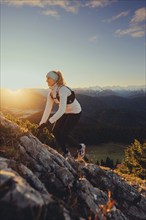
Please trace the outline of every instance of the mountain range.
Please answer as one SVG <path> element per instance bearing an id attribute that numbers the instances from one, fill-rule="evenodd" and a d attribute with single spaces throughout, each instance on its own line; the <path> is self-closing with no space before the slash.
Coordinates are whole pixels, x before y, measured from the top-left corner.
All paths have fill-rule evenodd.
<path id="1" fill-rule="evenodd" d="M 86 88 L 79 88 L 75 89 L 77 92 L 78 93 L 87 95 L 92 96 L 98 96 L 96 97 L 105 96 L 109 96 L 114 95 L 122 97 L 127 97 L 140 95 L 144 95 L 146 92 L 146 86 L 142 85 L 144 86 L 130 86 L 124 87 L 116 86 L 112 86 L 100 87 L 98 86 Z"/>
<path id="2" fill-rule="evenodd" d="M 146 86 L 144 85 L 140 85 L 142 86 L 129 86 L 125 87 L 115 86 L 110 86 L 102 87 L 98 86 L 82 88 L 72 88 L 76 93 L 90 96 L 95 97 L 116 95 L 116 96 L 125 97 L 137 96 L 141 95 L 145 95 L 146 93 Z M 32 89 L 37 92 L 38 92 L 44 96 L 47 96 L 48 90 L 49 89 L 41 89 L 35 88 L 37 89 Z"/>
<path id="3" fill-rule="evenodd" d="M 75 132 L 79 135 L 81 139 L 91 142 L 100 138 L 104 141 L 107 139 L 112 141 L 114 139 L 123 140 L 128 140 L 132 141 L 132 138 L 146 139 L 146 92 L 145 87 L 141 87 L 137 88 L 134 87 L 125 89 L 120 87 L 116 87 L 108 89 L 99 90 L 99 87 L 95 88 L 81 89 L 75 89 L 77 99 L 78 99 L 82 107 L 83 113 L 80 122 L 77 127 Z M 14 93 L 14 94 L 8 90 L 1 89 L 1 110 L 6 113 L 11 113 L 22 118 L 28 119 L 31 122 L 38 124 L 42 116 L 43 112 L 45 106 L 48 89 L 25 89 L 21 90 L 18 94 Z M 54 106 L 54 112 L 58 106 Z M 81 130 L 84 130 L 83 134 L 81 136 Z M 97 134 L 100 136 L 97 139 Z"/>

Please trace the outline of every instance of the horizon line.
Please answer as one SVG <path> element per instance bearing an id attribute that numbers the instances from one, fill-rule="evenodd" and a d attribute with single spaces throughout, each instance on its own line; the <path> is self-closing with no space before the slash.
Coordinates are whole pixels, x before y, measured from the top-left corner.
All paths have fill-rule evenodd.
<path id="1" fill-rule="evenodd" d="M 120 85 L 113 85 L 99 86 L 100 85 L 88 86 L 74 87 L 72 86 L 73 89 L 90 89 L 98 87 L 99 88 L 103 88 L 101 89 L 106 88 L 114 88 L 118 87 L 119 88 L 124 88 L 135 87 L 144 88 L 142 87 L 146 88 L 146 84 L 135 85 L 133 84 L 131 85 L 122 86 Z M 18 88 L 14 89 L 16 88 L 1 87 L 0 88 L 1 90 L 6 89 L 4 90 L 9 90 L 14 91 L 26 89 L 45 89 L 43 90 L 49 89 L 49 87 L 45 88 L 47 87 L 24 87 Z"/>

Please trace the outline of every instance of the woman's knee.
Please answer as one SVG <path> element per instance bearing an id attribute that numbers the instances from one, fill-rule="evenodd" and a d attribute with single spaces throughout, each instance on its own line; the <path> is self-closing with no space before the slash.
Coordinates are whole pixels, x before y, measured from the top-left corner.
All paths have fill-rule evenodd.
<path id="1" fill-rule="evenodd" d="M 61 130 L 57 131 L 54 131 L 53 133 L 57 140 L 58 139 L 64 139 L 69 135 L 67 133 Z"/>
<path id="2" fill-rule="evenodd" d="M 56 138 L 58 139 L 61 135 L 61 132 L 59 130 L 55 130 L 54 129 L 53 134 L 55 137 Z"/>

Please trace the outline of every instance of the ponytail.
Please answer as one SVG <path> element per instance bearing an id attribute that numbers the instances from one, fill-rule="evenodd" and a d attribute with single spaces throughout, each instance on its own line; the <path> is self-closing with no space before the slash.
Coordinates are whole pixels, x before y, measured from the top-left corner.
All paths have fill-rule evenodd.
<path id="1" fill-rule="evenodd" d="M 53 73 L 54 72 L 58 75 L 58 80 L 56 82 L 58 86 L 61 86 L 66 84 L 63 77 L 61 72 L 59 71 L 55 71 L 53 69 Z"/>

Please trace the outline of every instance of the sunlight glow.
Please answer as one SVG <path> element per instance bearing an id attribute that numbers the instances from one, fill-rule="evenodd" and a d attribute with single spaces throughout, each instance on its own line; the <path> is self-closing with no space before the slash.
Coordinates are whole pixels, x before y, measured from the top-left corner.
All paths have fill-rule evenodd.
<path id="1" fill-rule="evenodd" d="M 9 92 L 13 95 L 20 95 L 21 93 L 21 89 L 17 89 L 19 90 L 9 90 Z"/>

